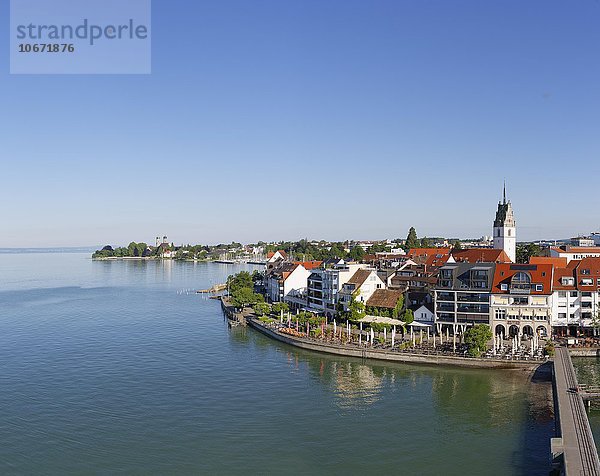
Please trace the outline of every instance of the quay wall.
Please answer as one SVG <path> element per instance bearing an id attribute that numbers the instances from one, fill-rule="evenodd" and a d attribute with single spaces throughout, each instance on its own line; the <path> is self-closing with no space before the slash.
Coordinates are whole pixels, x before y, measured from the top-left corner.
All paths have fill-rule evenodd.
<path id="1" fill-rule="evenodd" d="M 473 368 L 487 368 L 528 370 L 534 370 L 542 364 L 542 362 L 518 361 L 508 361 L 489 359 L 483 359 L 435 355 L 425 355 L 379 350 L 366 347 L 356 348 L 332 344 L 313 342 L 296 338 L 278 333 L 265 326 L 259 321 L 251 317 L 246 320 L 249 326 L 269 337 L 292 346 L 308 350 L 338 355 L 368 359 L 372 359 L 404 363 L 453 366 Z"/>

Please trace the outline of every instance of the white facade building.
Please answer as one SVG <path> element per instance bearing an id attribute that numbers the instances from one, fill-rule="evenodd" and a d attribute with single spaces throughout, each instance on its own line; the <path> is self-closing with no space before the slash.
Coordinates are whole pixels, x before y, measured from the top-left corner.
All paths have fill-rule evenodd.
<path id="1" fill-rule="evenodd" d="M 336 316 L 339 297 L 339 293 L 343 285 L 359 270 L 368 267 L 364 264 L 351 264 L 341 261 L 332 268 L 313 270 L 308 279 L 307 290 L 307 307 L 330 317 Z"/>
<path id="2" fill-rule="evenodd" d="M 352 295 L 357 292 L 356 300 L 365 304 L 377 289 L 385 289 L 386 286 L 384 282 L 378 275 L 376 270 L 372 269 L 359 269 L 354 274 L 347 282 L 342 285 L 342 288 L 339 294 L 339 301 L 343 306 L 346 312 L 352 300 Z"/>
<path id="3" fill-rule="evenodd" d="M 303 265 L 295 263 L 284 262 L 267 274 L 265 282 L 265 288 L 268 299 L 273 302 L 277 302 L 284 301 L 286 296 L 291 293 L 296 294 L 301 294 L 306 291 L 308 278 L 311 273 Z"/>

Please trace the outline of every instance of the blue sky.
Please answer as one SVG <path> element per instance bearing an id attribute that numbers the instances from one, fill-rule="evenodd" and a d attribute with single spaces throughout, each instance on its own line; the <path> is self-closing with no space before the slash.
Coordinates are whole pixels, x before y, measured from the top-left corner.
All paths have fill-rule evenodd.
<path id="1" fill-rule="evenodd" d="M 600 2 L 593 0 L 556 1 L 302 0 L 209 1 L 153 0 L 153 74 L 86 76 L 9 75 L 8 43 L 0 49 L 1 75 L 0 155 L 2 162 L 2 231 L 0 246 L 76 246 L 149 240 L 164 234 L 177 243 L 317 238 L 337 240 L 405 237 L 410 226 L 415 226 L 419 235 L 474 237 L 489 234 L 504 178 L 514 205 L 520 239 L 562 238 L 599 229 L 598 173 L 600 169 Z M 1 36 L 8 38 L 8 20 L 1 22 Z M 8 2 L 1 3 L 0 15 L 8 19 Z"/>

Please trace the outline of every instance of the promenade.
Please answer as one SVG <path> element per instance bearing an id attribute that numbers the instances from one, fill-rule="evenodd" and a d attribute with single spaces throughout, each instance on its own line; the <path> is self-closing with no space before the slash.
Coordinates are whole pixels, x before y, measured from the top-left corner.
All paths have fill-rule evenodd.
<path id="1" fill-rule="evenodd" d="M 463 357 L 440 352 L 419 352 L 412 350 L 401 351 L 397 349 L 381 348 L 374 346 L 351 344 L 342 344 L 327 342 L 321 339 L 293 336 L 279 331 L 281 326 L 265 323 L 249 315 L 246 319 L 249 326 L 269 337 L 284 343 L 300 348 L 313 351 L 358 358 L 390 361 L 402 363 L 457 366 L 458 367 L 483 368 L 534 370 L 541 365 L 544 361 L 508 360 L 485 358 Z"/>
<path id="2" fill-rule="evenodd" d="M 571 475 L 600 476 L 600 462 L 582 396 L 577 390 L 578 386 L 575 372 L 568 349 L 564 347 L 557 347 L 554 362 L 554 388 L 557 429 L 557 439 L 553 440 L 551 448 L 555 462 L 558 461 L 562 474 Z"/>

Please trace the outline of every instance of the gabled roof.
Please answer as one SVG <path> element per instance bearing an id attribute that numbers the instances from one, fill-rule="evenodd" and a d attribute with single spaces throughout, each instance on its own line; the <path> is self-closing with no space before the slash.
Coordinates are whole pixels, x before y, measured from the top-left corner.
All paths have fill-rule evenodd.
<path id="1" fill-rule="evenodd" d="M 462 262 L 475 263 L 482 262 L 505 263 L 513 262 L 511 260 L 503 249 L 479 248 L 471 248 L 473 249 L 456 250 L 451 253 L 456 262 Z"/>
<path id="2" fill-rule="evenodd" d="M 562 268 L 555 268 L 554 272 L 553 283 L 553 290 L 569 291 L 577 289 L 576 284 L 574 273 L 574 269 L 572 268 L 560 267 Z M 569 285 L 563 284 L 563 277 L 573 278 L 573 285 Z"/>
<path id="3" fill-rule="evenodd" d="M 384 308 L 393 309 L 397 304 L 399 299 L 403 297 L 403 293 L 401 291 L 386 289 L 377 289 L 367 301 L 365 305 L 372 307 Z"/>
<path id="4" fill-rule="evenodd" d="M 355 288 L 359 288 L 368 278 L 371 274 L 373 270 L 358 269 L 354 274 L 347 282 L 347 284 L 354 284 Z"/>

